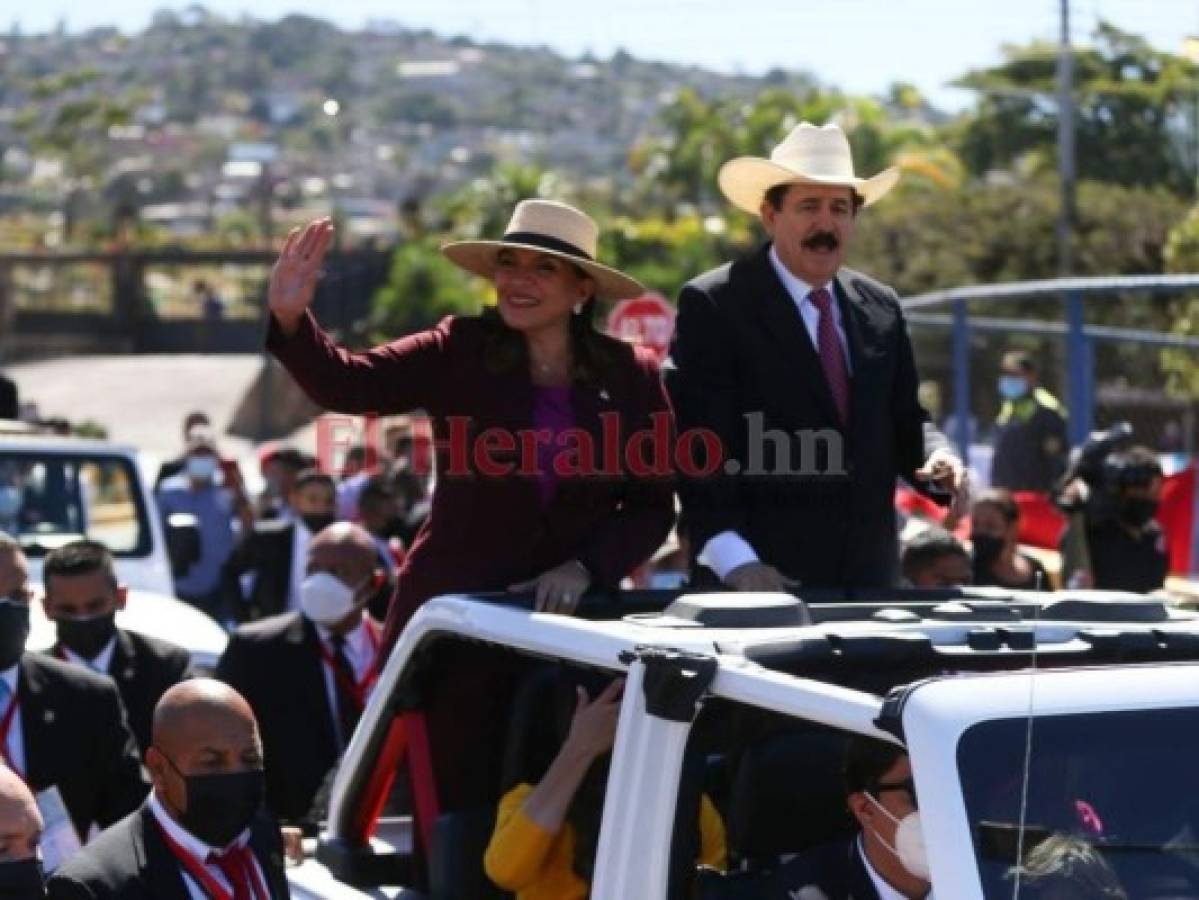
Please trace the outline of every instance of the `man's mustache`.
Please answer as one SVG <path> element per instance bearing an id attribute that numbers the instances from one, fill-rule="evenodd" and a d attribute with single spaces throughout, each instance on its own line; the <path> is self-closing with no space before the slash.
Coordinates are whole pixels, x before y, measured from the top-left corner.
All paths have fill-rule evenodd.
<path id="1" fill-rule="evenodd" d="M 835 250 L 839 245 L 839 239 L 833 232 L 825 231 L 821 231 L 813 234 L 800 243 L 805 249 L 816 250 Z"/>

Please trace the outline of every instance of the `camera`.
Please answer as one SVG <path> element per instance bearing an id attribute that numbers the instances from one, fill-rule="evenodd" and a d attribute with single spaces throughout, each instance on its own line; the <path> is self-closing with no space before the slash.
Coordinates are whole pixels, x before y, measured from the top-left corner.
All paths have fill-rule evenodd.
<path id="1" fill-rule="evenodd" d="M 1120 422 L 1103 431 L 1092 432 L 1085 442 L 1072 452 L 1070 462 L 1054 491 L 1054 502 L 1065 513 L 1085 513 L 1089 522 L 1093 524 L 1116 515 L 1121 492 L 1123 488 L 1147 485 L 1162 472 L 1155 460 L 1143 458 L 1143 454 L 1128 452 L 1134 444 L 1134 429 L 1129 422 Z"/>

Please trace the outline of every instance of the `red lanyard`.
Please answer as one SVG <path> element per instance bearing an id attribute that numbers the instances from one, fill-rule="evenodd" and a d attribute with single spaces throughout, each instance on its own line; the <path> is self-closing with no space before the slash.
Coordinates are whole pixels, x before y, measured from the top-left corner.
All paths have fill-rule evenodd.
<path id="1" fill-rule="evenodd" d="M 164 841 L 186 871 L 212 900 L 233 900 L 233 892 L 224 888 L 206 867 L 172 837 L 161 823 L 155 819 Z M 253 895 L 260 900 L 272 900 L 264 883 L 258 867 L 253 861 L 253 853 L 246 847 L 245 852 L 248 858 L 247 863 L 251 878 Z"/>
<path id="2" fill-rule="evenodd" d="M 339 683 L 354 699 L 360 712 L 364 707 L 370 690 L 378 679 L 380 674 L 380 656 L 379 652 L 380 640 L 374 629 L 367 623 L 365 626 L 369 642 L 374 654 L 372 661 L 360 682 L 353 682 L 351 674 L 346 673 L 336 662 L 335 658 L 326 645 L 325 641 L 318 638 L 318 645 L 323 662 L 331 671 Z"/>
<path id="3" fill-rule="evenodd" d="M 12 723 L 17 713 L 19 706 L 19 697 L 14 693 L 3 716 L 0 720 L 0 753 L 9 769 L 23 778 L 23 774 L 16 765 L 8 749 L 8 738 Z"/>

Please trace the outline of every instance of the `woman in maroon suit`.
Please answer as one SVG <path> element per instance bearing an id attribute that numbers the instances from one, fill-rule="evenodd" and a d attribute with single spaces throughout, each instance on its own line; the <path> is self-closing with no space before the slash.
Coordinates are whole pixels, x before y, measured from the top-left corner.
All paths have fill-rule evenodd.
<path id="1" fill-rule="evenodd" d="M 333 230 L 328 218 L 291 233 L 270 279 L 271 325 L 267 345 L 316 403 L 335 412 L 384 414 L 424 408 L 432 418 L 436 452 L 436 485 L 432 510 L 405 559 L 387 622 L 387 647 L 424 600 L 449 592 L 520 590 L 535 592 L 538 609 L 571 613 L 589 586 L 613 587 L 661 545 L 674 518 L 673 486 L 666 471 L 634 478 L 625 459 L 628 436 L 639 430 L 669 431 L 669 411 L 658 370 L 650 357 L 596 331 L 590 320 L 596 301 L 635 296 L 644 290 L 636 281 L 594 260 L 598 229 L 590 218 L 572 207 L 546 200 L 527 200 L 518 205 L 503 240 L 451 242 L 443 252 L 460 267 L 493 280 L 498 303 L 480 316 L 448 316 L 438 326 L 365 352 L 348 352 L 331 341 L 308 310 Z"/>
<path id="2" fill-rule="evenodd" d="M 636 296 L 644 290 L 635 280 L 594 260 L 598 229 L 589 217 L 566 204 L 531 199 L 518 205 L 502 240 L 455 242 L 442 249 L 451 261 L 494 282 L 498 304 L 480 316 L 450 316 L 433 328 L 359 354 L 340 348 L 321 330 L 309 309 L 333 227 L 326 218 L 291 233 L 272 274 L 269 292 L 271 322 L 267 344 L 315 403 L 336 412 L 390 414 L 422 408 L 431 415 L 437 450 L 437 478 L 431 513 L 403 564 L 388 618 L 388 647 L 421 603 L 441 593 L 514 589 L 535 592 L 538 609 L 570 614 L 589 586 L 613 587 L 660 546 L 673 521 L 673 493 L 668 472 L 643 468 L 636 460 L 654 463 L 642 440 L 628 444 L 634 432 L 656 433 L 660 443 L 672 437 L 667 399 L 654 361 L 628 345 L 599 333 L 590 322 L 596 300 Z"/>
<path id="3" fill-rule="evenodd" d="M 636 296 L 644 290 L 636 281 L 594 260 L 598 229 L 588 216 L 564 204 L 532 199 L 518 205 L 502 240 L 459 242 L 442 248 L 451 261 L 494 282 L 498 304 L 479 316 L 450 316 L 431 329 L 358 354 L 339 347 L 321 330 L 309 309 L 333 229 L 327 218 L 292 232 L 272 273 L 269 291 L 271 319 L 267 345 L 312 399 L 329 410 L 355 414 L 392 414 L 422 408 L 431 416 L 436 450 L 436 483 L 430 515 L 415 538 L 398 575 L 382 646 L 390 648 L 419 605 L 443 593 L 519 590 L 535 592 L 537 609 L 570 614 L 588 587 L 615 587 L 623 576 L 650 557 L 668 533 L 674 518 L 673 487 L 668 471 L 648 471 L 635 460 L 656 463 L 643 437 L 630 444 L 632 434 L 656 433 L 659 445 L 674 438 L 668 405 L 657 367 L 650 357 L 596 331 L 590 322 L 596 300 Z M 494 803 L 505 723 L 497 699 L 512 688 L 519 671 L 486 650 L 463 645 L 439 654 L 423 700 L 441 809 L 449 811 Z"/>

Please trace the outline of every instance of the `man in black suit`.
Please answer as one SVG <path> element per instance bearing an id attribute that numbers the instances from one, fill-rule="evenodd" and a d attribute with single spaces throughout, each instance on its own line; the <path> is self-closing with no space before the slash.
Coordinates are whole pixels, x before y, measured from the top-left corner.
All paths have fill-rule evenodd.
<path id="1" fill-rule="evenodd" d="M 56 790 L 79 836 L 85 839 L 92 825 L 108 826 L 128 813 L 144 799 L 147 787 L 142 779 L 136 746 L 116 687 L 108 677 L 38 654 L 25 652 L 32 594 L 28 584 L 28 564 L 18 544 L 9 535 L 0 535 L 0 753 L 9 767 L 22 776 L 36 795 Z"/>
<path id="2" fill-rule="evenodd" d="M 343 751 L 379 673 L 380 628 L 363 613 L 387 576 L 379 567 L 376 546 L 364 528 L 348 523 L 336 523 L 322 530 L 310 543 L 305 577 L 301 589 L 301 611 L 285 613 L 241 627 L 231 638 L 216 673 L 246 697 L 259 719 L 267 764 L 267 806 L 280 820 L 311 826 L 315 819 L 310 814 L 317 791 Z"/>
<path id="3" fill-rule="evenodd" d="M 253 714 L 245 700 L 229 687 L 211 679 L 195 679 L 170 688 L 154 710 L 153 743 L 145 758 L 153 780 L 153 794 L 139 809 L 109 829 L 48 881 L 48 896 L 57 900 L 117 900 L 184 900 L 224 896 L 281 899 L 290 897 L 284 869 L 282 841 L 278 825 L 261 815 L 263 768 L 262 748 Z"/>
<path id="4" fill-rule="evenodd" d="M 43 601 L 47 617 L 56 623 L 58 640 L 51 652 L 56 657 L 110 676 L 116 683 L 139 748 L 143 754 L 149 747 L 153 708 L 166 690 L 189 676 L 190 660 L 186 650 L 171 643 L 116 627 L 115 614 L 126 606 L 127 588 L 117 581 L 111 553 L 99 542 L 78 540 L 51 551 L 42 565 L 45 593 Z"/>
<path id="5" fill-rule="evenodd" d="M 332 477 L 315 469 L 309 469 L 300 473 L 288 495 L 289 515 L 256 522 L 252 530 L 243 536 L 224 565 L 224 576 L 232 591 L 237 591 L 238 578 L 249 573 L 254 576 L 248 602 L 241 610 L 243 620 L 253 620 L 299 608 L 299 590 L 307 557 L 307 548 L 312 536 L 334 521 L 336 512 L 336 486 Z"/>
<path id="6" fill-rule="evenodd" d="M 860 827 L 860 833 L 848 842 L 836 842 L 800 853 L 766 877 L 768 888 L 760 894 L 772 900 L 788 900 L 795 897 L 823 897 L 829 900 L 917 900 L 931 898 L 928 869 L 909 760 L 902 747 L 860 736 L 851 741 L 846 758 L 847 806 Z"/>
<path id="7" fill-rule="evenodd" d="M 721 168 L 720 187 L 735 205 L 760 217 L 772 240 L 754 255 L 699 276 L 683 287 L 666 376 L 681 433 L 698 428 L 721 443 L 714 471 L 686 473 L 680 491 L 698 562 L 697 581 L 717 579 L 738 590 L 783 591 L 797 580 L 813 587 L 883 586 L 895 583 L 898 569 L 894 492 L 898 477 L 962 497 L 965 471 L 916 399 L 917 377 L 910 341 L 894 290 L 841 265 L 851 240 L 858 208 L 880 198 L 898 179 L 893 169 L 869 179 L 854 177 L 848 142 L 839 128 L 802 123 L 773 152 L 770 160 L 742 157 Z"/>

